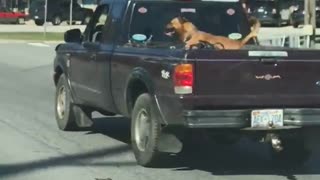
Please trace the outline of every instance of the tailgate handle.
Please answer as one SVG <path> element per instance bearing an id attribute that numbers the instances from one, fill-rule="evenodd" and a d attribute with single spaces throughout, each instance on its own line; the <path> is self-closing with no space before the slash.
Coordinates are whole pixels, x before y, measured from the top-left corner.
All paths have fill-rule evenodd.
<path id="1" fill-rule="evenodd" d="M 278 59 L 276 58 L 261 58 L 260 61 L 264 64 L 276 64 L 278 61 Z"/>

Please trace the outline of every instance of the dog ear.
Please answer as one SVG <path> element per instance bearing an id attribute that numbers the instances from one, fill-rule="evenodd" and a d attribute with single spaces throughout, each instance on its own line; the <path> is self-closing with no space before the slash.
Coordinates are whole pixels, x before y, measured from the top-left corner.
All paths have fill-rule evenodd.
<path id="1" fill-rule="evenodd" d="M 179 15 L 178 19 L 181 24 L 188 22 L 190 21 L 184 17 L 180 16 Z"/>

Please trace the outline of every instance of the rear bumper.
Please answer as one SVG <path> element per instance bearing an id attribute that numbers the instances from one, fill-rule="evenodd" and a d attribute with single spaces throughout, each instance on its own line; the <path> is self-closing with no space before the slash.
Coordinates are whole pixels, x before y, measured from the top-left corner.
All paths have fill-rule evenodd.
<path id="1" fill-rule="evenodd" d="M 250 128 L 251 120 L 251 109 L 246 109 L 244 110 L 200 110 L 184 111 L 184 117 L 188 128 L 240 128 L 238 129 L 246 128 Z M 320 126 L 320 109 L 306 109 L 284 109 L 284 125 L 283 129 L 288 128 L 296 128 L 310 126 Z"/>

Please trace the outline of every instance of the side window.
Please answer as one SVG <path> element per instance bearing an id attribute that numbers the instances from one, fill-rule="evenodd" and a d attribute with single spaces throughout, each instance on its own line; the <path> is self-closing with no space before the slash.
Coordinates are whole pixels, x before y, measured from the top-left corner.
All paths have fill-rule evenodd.
<path id="1" fill-rule="evenodd" d="M 101 42 L 102 39 L 103 29 L 105 29 L 105 26 L 108 19 L 109 9 L 109 5 L 102 5 L 97 8 L 84 34 L 84 40 L 88 42 Z"/>

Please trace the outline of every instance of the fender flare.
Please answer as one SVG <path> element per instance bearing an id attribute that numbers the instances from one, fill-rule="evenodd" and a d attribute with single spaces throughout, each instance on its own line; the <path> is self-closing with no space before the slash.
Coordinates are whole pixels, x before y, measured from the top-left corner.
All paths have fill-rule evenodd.
<path id="1" fill-rule="evenodd" d="M 130 101 L 132 101 L 130 97 L 130 90 L 131 86 L 134 82 L 139 81 L 143 83 L 147 89 L 148 92 L 152 97 L 153 102 L 157 109 L 160 120 L 163 125 L 166 125 L 167 123 L 165 120 L 165 119 L 161 110 L 156 93 L 154 81 L 152 79 L 150 73 L 146 70 L 140 67 L 136 68 L 135 68 L 129 76 L 126 83 L 125 94 L 124 94 L 126 106 L 126 111 L 129 117 L 132 109 L 130 108 L 133 107 L 133 106 Z"/>
<path id="2" fill-rule="evenodd" d="M 132 109 L 131 109 L 130 105 L 132 100 L 131 97 L 131 90 L 130 92 L 131 87 L 135 82 L 139 81 L 143 83 L 147 89 L 147 92 L 154 96 L 155 91 L 154 86 L 154 84 L 151 78 L 149 73 L 144 69 L 140 67 L 136 68 L 135 67 L 128 77 L 126 83 L 124 94 L 126 106 L 126 111 L 128 114 L 128 115 L 130 114 Z"/>

